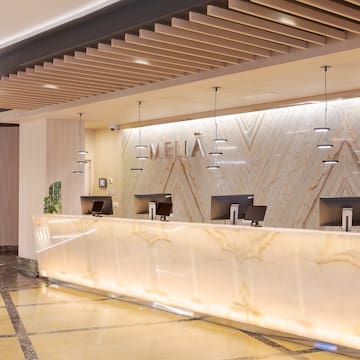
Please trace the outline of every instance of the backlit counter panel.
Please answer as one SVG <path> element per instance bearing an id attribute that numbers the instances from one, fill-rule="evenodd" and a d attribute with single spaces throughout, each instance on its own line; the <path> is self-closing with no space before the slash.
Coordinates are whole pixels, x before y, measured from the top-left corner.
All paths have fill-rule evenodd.
<path id="1" fill-rule="evenodd" d="M 290 229 L 264 228 L 210 224 L 167 222 L 84 216 L 67 216 L 47 215 L 34 218 L 40 276 L 105 291 L 109 293 L 134 297 L 148 301 L 294 334 L 354 348 L 360 349 L 360 234 Z"/>

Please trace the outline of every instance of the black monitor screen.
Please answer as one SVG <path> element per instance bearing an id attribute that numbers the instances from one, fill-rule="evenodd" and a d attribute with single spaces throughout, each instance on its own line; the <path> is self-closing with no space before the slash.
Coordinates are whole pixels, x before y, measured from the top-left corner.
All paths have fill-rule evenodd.
<path id="1" fill-rule="evenodd" d="M 227 195 L 211 196 L 211 220 L 223 220 L 230 219 L 230 208 L 232 204 L 239 204 L 239 208 L 238 217 L 240 219 L 245 219 L 245 214 L 249 206 L 253 204 L 254 195 L 249 194 L 247 195 Z"/>
<path id="2" fill-rule="evenodd" d="M 163 193 L 159 194 L 138 194 L 134 195 L 135 201 L 135 208 L 136 214 L 148 214 L 149 210 L 149 202 L 164 203 L 168 203 L 172 204 L 172 197 L 171 193 Z"/>
<path id="3" fill-rule="evenodd" d="M 97 200 L 93 201 L 93 205 L 91 211 L 93 213 L 102 213 L 102 212 L 104 205 L 104 201 L 100 201 Z"/>
<path id="4" fill-rule="evenodd" d="M 360 197 L 335 197 L 331 198 L 328 197 L 319 199 L 320 219 L 320 226 L 342 226 L 342 208 L 353 208 L 352 225 L 356 226 L 360 226 Z"/>
<path id="5" fill-rule="evenodd" d="M 80 197 L 81 203 L 82 214 L 86 214 L 99 213 L 106 215 L 112 215 L 113 213 L 112 198 L 111 196 L 82 196 Z M 99 211 L 95 210 L 99 209 L 100 205 L 101 203 L 103 208 Z M 93 210 L 94 207 L 97 208 Z"/>
<path id="6" fill-rule="evenodd" d="M 164 216 L 170 216 L 172 212 L 172 203 L 165 203 L 161 202 L 157 204 L 157 209 L 156 211 L 157 215 Z"/>
<path id="7" fill-rule="evenodd" d="M 264 219 L 267 207 L 268 206 L 249 206 L 246 212 L 245 217 L 246 220 L 250 220 L 255 222 L 259 221 L 263 221 Z"/>

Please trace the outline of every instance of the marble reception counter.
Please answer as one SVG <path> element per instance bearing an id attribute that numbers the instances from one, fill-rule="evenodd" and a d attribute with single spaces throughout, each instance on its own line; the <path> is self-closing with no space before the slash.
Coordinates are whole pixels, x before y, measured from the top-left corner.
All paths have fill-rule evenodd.
<path id="1" fill-rule="evenodd" d="M 46 215 L 34 217 L 34 222 L 40 275 L 49 278 L 105 291 L 109 293 L 129 296 L 156 303 L 286 332 L 354 348 L 360 350 L 360 234 L 305 230 L 172 222 L 81 216 L 69 216 Z"/>

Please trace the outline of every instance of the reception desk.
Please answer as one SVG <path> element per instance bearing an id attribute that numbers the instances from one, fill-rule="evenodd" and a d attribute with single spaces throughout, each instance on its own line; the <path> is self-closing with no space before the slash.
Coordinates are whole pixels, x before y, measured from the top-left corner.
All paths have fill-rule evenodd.
<path id="1" fill-rule="evenodd" d="M 247 226 L 170 222 L 84 216 L 63 216 L 49 215 L 34 218 L 40 276 L 104 291 L 110 294 L 124 295 L 164 306 L 186 309 L 188 313 L 195 312 L 239 322 L 294 334 L 360 350 L 360 234 L 292 229 L 270 228 L 256 228 Z"/>

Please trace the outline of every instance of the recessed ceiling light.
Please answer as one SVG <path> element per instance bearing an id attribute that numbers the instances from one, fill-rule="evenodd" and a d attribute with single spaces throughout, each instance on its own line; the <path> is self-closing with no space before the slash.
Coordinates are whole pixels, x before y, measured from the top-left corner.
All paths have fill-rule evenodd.
<path id="1" fill-rule="evenodd" d="M 135 148 L 138 149 L 146 149 L 147 147 L 147 145 L 137 144 L 139 145 L 135 145 Z"/>
<path id="2" fill-rule="evenodd" d="M 142 171 L 143 169 L 139 167 L 135 167 L 130 169 L 132 170 L 130 171 Z"/>
<path id="3" fill-rule="evenodd" d="M 148 156 L 137 156 L 136 158 L 139 160 L 148 160 Z"/>
<path id="4" fill-rule="evenodd" d="M 296 26 L 296 22 L 292 19 L 289 18 L 285 16 L 281 16 L 279 19 L 280 22 L 286 25 L 292 26 Z"/>
<path id="5" fill-rule="evenodd" d="M 59 89 L 59 87 L 57 85 L 53 84 L 44 84 L 43 87 L 49 89 Z"/>
<path id="6" fill-rule="evenodd" d="M 207 166 L 207 169 L 210 170 L 216 170 L 220 169 L 220 166 L 218 165 L 211 165 Z"/>
<path id="7" fill-rule="evenodd" d="M 138 58 L 134 60 L 134 63 L 144 65 L 150 65 L 150 62 L 147 60 L 142 58 Z"/>
<path id="8" fill-rule="evenodd" d="M 212 140 L 215 142 L 218 143 L 226 143 L 228 140 L 224 138 L 216 138 Z"/>
<path id="9" fill-rule="evenodd" d="M 333 145 L 331 144 L 321 144 L 317 145 L 317 148 L 320 149 L 329 149 L 333 147 Z"/>
<path id="10" fill-rule="evenodd" d="M 330 130 L 330 128 L 328 127 L 317 127 L 312 130 L 315 132 L 329 132 Z"/>
<path id="11" fill-rule="evenodd" d="M 243 160 L 220 160 L 219 159 L 218 164 L 225 165 L 246 165 L 247 163 L 247 161 Z"/>
<path id="12" fill-rule="evenodd" d="M 223 152 L 215 151 L 211 152 L 209 152 L 209 156 L 210 155 L 214 156 L 223 155 Z"/>
<path id="13" fill-rule="evenodd" d="M 339 160 L 331 159 L 327 160 L 323 160 L 323 162 L 322 160 L 323 164 L 328 165 L 338 164 L 339 162 Z"/>

